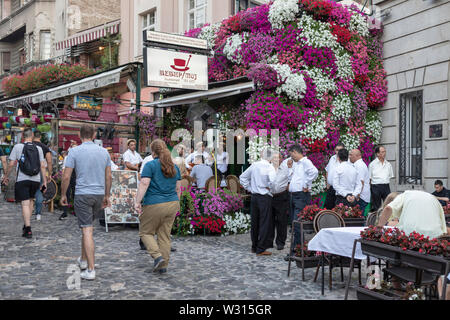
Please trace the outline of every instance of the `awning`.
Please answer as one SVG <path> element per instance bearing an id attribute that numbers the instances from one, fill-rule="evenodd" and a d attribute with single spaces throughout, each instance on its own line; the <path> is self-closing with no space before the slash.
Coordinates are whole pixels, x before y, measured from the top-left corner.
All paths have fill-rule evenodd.
<path id="1" fill-rule="evenodd" d="M 56 50 L 60 50 L 87 42 L 93 41 L 104 37 L 108 34 L 115 34 L 119 32 L 120 19 L 97 27 L 92 28 L 76 34 L 62 41 L 56 43 Z"/>
<path id="2" fill-rule="evenodd" d="M 103 87 L 120 82 L 121 73 L 123 69 L 128 68 L 125 66 L 108 71 L 88 77 L 66 84 L 53 88 L 37 93 L 32 96 L 32 103 L 34 104 L 76 94 Z"/>
<path id="3" fill-rule="evenodd" d="M 96 89 L 108 86 L 109 85 L 119 83 L 121 76 L 121 72 L 125 69 L 129 67 L 129 65 L 126 65 L 104 72 L 97 74 L 75 81 L 52 88 L 42 91 L 1 101 L 0 102 L 0 107 L 6 106 L 11 107 L 16 107 L 21 106 L 27 103 L 30 104 L 35 104 L 77 94 Z"/>
<path id="4" fill-rule="evenodd" d="M 240 83 L 222 87 L 216 88 L 211 89 L 206 91 L 196 91 L 191 93 L 170 97 L 163 99 L 148 104 L 142 105 L 145 107 L 168 107 L 178 105 L 197 103 L 200 99 L 204 99 L 213 100 L 253 91 L 255 90 L 255 85 L 253 81 L 250 82 Z"/>

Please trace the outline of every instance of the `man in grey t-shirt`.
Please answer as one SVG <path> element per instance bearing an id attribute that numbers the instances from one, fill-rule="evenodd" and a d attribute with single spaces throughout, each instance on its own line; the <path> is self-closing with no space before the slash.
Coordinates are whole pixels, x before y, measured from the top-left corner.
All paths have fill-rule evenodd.
<path id="1" fill-rule="evenodd" d="M 194 178 L 196 181 L 197 188 L 202 189 L 206 188 L 205 187 L 206 182 L 210 177 L 214 176 L 213 172 L 210 166 L 204 164 L 204 157 L 201 155 L 197 155 L 195 158 L 195 164 L 196 164 L 193 168 L 191 173 L 190 176 Z"/>
<path id="2" fill-rule="evenodd" d="M 4 185 L 9 183 L 9 175 L 15 166 L 17 165 L 17 173 L 15 187 L 15 202 L 21 202 L 23 219 L 24 220 L 23 233 L 22 237 L 32 238 L 31 226 L 32 204 L 31 200 L 35 198 L 35 195 L 41 184 L 41 173 L 43 177 L 42 186 L 46 188 L 47 183 L 45 174 L 46 166 L 42 148 L 32 144 L 33 134 L 32 129 L 25 129 L 23 133 L 24 143 L 15 145 L 9 157 L 10 162 L 4 176 L 3 181 Z M 26 143 L 37 148 L 39 156 L 40 173 L 36 175 L 32 176 L 27 175 L 20 170 L 18 162 L 21 158 Z"/>
<path id="3" fill-rule="evenodd" d="M 103 208 L 110 207 L 110 193 L 112 177 L 111 174 L 111 160 L 109 154 L 106 149 L 100 147 L 92 142 L 96 133 L 92 125 L 84 124 L 80 130 L 80 137 L 82 141 L 81 145 L 71 149 L 66 159 L 61 189 L 61 206 L 68 206 L 66 193 L 68 188 L 72 171 L 75 170 L 76 174 L 76 182 L 74 202 L 74 207 L 82 233 L 82 253 L 78 261 L 80 269 L 84 270 L 80 275 L 82 279 L 91 280 L 95 280 L 95 263 L 93 231 L 93 224 L 94 216 Z"/>

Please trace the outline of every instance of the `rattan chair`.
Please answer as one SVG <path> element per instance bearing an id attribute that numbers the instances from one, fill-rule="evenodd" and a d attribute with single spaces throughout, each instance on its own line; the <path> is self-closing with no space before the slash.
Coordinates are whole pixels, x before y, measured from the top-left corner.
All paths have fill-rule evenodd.
<path id="1" fill-rule="evenodd" d="M 377 212 L 374 212 L 370 213 L 367 217 L 366 222 L 366 226 L 375 226 L 377 221 Z"/>
<path id="2" fill-rule="evenodd" d="M 329 210 L 324 210 L 317 214 L 314 219 L 313 222 L 314 231 L 317 233 L 323 228 L 330 228 L 345 227 L 345 223 L 343 219 L 340 215 L 333 211 Z"/>
<path id="3" fill-rule="evenodd" d="M 215 176 L 212 176 L 206 180 L 205 187 L 205 191 L 208 192 L 206 193 L 211 192 L 217 189 L 216 185 L 216 181 Z"/>

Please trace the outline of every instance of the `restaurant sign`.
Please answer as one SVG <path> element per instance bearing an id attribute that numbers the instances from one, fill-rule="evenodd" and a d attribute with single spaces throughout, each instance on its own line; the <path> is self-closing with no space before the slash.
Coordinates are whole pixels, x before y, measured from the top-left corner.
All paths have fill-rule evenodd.
<path id="1" fill-rule="evenodd" d="M 74 98 L 74 109 L 78 109 L 91 110 L 89 109 L 98 110 L 102 110 L 102 100 L 98 98 L 94 98 L 93 96 L 87 96 L 75 95 Z"/>
<path id="2" fill-rule="evenodd" d="M 204 55 L 198 55 L 189 53 L 177 52 L 152 48 L 145 48 L 144 61 L 146 68 L 145 78 L 147 86 L 156 87 L 178 88 L 182 89 L 201 90 L 208 90 L 208 57 Z"/>

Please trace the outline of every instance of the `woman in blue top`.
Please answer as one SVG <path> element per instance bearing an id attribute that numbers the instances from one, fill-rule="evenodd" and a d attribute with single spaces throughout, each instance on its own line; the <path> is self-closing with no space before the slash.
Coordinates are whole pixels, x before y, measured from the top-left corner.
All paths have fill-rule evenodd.
<path id="1" fill-rule="evenodd" d="M 146 163 L 143 169 L 136 199 L 135 208 L 139 215 L 140 220 L 139 235 L 148 251 L 154 260 L 153 272 L 158 272 L 163 273 L 167 271 L 171 245 L 171 240 L 170 236 L 173 223 L 177 213 L 180 209 L 180 183 L 181 177 L 179 168 L 172 161 L 171 154 L 166 145 L 162 140 L 159 139 L 152 142 L 151 149 L 154 160 Z M 153 237 L 157 234 L 157 240 Z"/>

